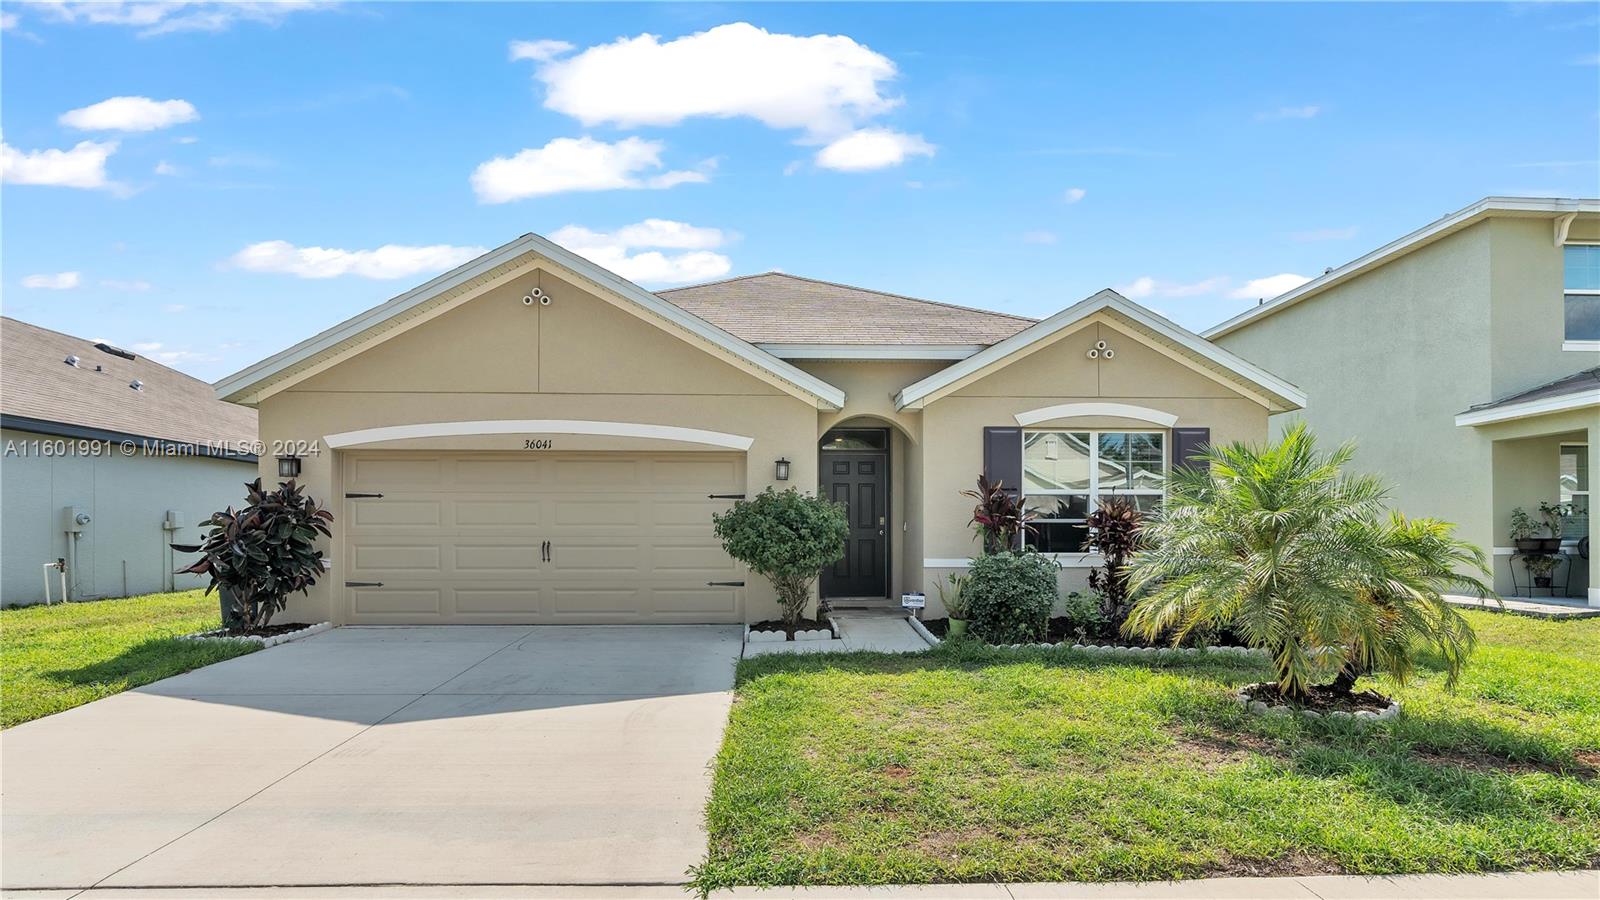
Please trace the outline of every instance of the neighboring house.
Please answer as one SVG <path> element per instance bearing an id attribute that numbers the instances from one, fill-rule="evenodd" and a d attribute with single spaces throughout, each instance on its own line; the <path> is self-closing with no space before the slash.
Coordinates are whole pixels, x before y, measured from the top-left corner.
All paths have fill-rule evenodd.
<path id="1" fill-rule="evenodd" d="M 769 618 L 778 612 L 772 589 L 731 562 L 712 533 L 711 516 L 741 496 L 788 486 L 850 501 L 851 534 L 845 559 L 821 579 L 824 598 L 884 603 L 965 566 L 978 546 L 968 525 L 973 503 L 959 495 L 986 469 L 1053 514 L 1036 540 L 1068 564 L 1067 583 L 1082 584 L 1081 521 L 1096 494 L 1124 490 L 1156 503 L 1167 473 L 1206 440 L 1264 440 L 1270 413 L 1293 410 L 1303 402 L 1298 389 L 1108 290 L 1040 322 L 773 273 L 653 294 L 536 235 L 527 235 L 217 383 L 220 398 L 258 408 L 263 441 L 301 447 L 294 459 L 262 458 L 263 476 L 300 466 L 304 485 L 334 509 L 330 575 L 306 598 L 293 596 L 287 617 L 348 623 L 741 622 Z"/>
<path id="2" fill-rule="evenodd" d="M 1282 419 L 1304 418 L 1328 444 L 1351 439 L 1358 441 L 1357 466 L 1388 477 L 1399 509 L 1409 515 L 1438 517 L 1456 523 L 1459 535 L 1493 553 L 1496 590 L 1506 596 L 1529 595 L 1530 577 L 1520 560 L 1514 567 L 1508 526 L 1512 509 L 1522 507 L 1537 519 L 1540 501 L 1573 505 L 1565 527 L 1567 562 L 1555 574 L 1556 590 L 1600 606 L 1600 560 L 1577 556 L 1577 539 L 1595 534 L 1589 491 L 1600 453 L 1600 200 L 1490 198 L 1452 214 L 1206 331 L 1207 338 L 1299 384 L 1310 396 L 1304 410 Z"/>
<path id="3" fill-rule="evenodd" d="M 175 575 L 170 541 L 195 541 L 213 511 L 243 502 L 244 483 L 255 477 L 256 412 L 217 400 L 208 384 L 121 349 L 6 318 L 0 320 L 0 482 L 4 492 L 0 530 L 0 603 L 22 605 L 44 601 L 45 564 L 69 559 L 68 583 L 73 599 L 121 596 L 204 585 L 204 580 Z M 60 599 L 58 572 L 48 571 L 52 599 Z"/>

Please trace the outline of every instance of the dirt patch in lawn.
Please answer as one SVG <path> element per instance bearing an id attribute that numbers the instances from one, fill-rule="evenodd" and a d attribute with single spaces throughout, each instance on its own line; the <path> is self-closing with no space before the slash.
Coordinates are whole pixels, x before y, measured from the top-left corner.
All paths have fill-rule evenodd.
<path id="1" fill-rule="evenodd" d="M 1541 773 L 1572 776 L 1584 780 L 1600 779 L 1600 751 L 1574 751 L 1574 763 L 1568 765 L 1526 760 L 1515 760 L 1483 751 L 1467 749 L 1454 749 L 1446 750 L 1419 747 L 1412 750 L 1416 757 L 1429 764 L 1461 768 L 1482 773 L 1530 774 Z"/>
<path id="2" fill-rule="evenodd" d="M 1276 744 L 1251 734 L 1219 735 L 1186 733 L 1175 735 L 1175 755 L 1205 771 L 1213 771 L 1222 767 L 1247 762 L 1257 755 L 1281 759 L 1287 756 Z"/>
<path id="3" fill-rule="evenodd" d="M 903 781 L 909 778 L 913 772 L 910 769 L 902 765 L 896 764 L 891 764 L 884 767 L 882 771 L 884 775 L 894 780 Z"/>
<path id="4" fill-rule="evenodd" d="M 1348 693 L 1337 692 L 1326 686 L 1312 686 L 1308 690 L 1306 698 L 1286 698 L 1277 683 L 1258 683 L 1246 686 L 1243 690 L 1247 700 L 1265 702 L 1268 706 L 1285 705 L 1298 709 L 1307 709 L 1322 713 L 1337 711 L 1352 713 L 1363 711 L 1381 713 L 1391 705 L 1391 699 L 1371 691 L 1359 691 Z"/>
<path id="5" fill-rule="evenodd" d="M 1209 877 L 1227 876 L 1240 877 L 1268 877 L 1345 874 L 1345 870 L 1336 861 L 1295 849 L 1281 857 L 1270 859 L 1248 859 L 1235 857 L 1224 851 L 1217 863 L 1204 869 L 1204 874 Z"/>

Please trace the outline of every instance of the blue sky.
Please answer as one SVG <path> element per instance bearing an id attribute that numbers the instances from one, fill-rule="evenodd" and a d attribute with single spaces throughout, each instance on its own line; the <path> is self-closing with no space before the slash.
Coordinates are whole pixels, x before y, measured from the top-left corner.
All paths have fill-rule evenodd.
<path id="1" fill-rule="evenodd" d="M 289 6 L 4 4 L 0 93 L 6 182 L 0 192 L 0 276 L 5 314 L 78 335 L 112 340 L 209 380 L 236 370 L 528 230 L 556 237 L 651 288 L 773 269 L 963 304 L 1043 317 L 1108 285 L 1198 331 L 1300 277 L 1317 274 L 1488 194 L 1600 196 L 1600 21 L 1595 4 L 893 5 L 304 4 Z"/>

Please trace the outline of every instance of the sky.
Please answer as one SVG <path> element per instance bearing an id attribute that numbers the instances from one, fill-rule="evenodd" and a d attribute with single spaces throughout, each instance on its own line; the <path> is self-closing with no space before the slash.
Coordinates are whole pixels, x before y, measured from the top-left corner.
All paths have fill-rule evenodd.
<path id="1" fill-rule="evenodd" d="M 1004 5 L 296 3 L 5 3 L 0 10 L 0 306 L 6 315 L 87 338 L 107 340 L 210 381 L 234 372 L 530 230 L 546 236 L 651 289 L 774 270 L 1041 318 L 1108 286 L 1197 331 L 1489 194 L 1600 197 L 1600 5 L 1587 4 L 1138 4 Z"/>

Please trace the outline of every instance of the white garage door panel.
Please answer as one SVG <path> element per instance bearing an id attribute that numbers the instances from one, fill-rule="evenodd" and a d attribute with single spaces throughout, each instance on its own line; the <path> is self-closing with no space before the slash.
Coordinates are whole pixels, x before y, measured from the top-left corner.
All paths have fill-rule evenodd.
<path id="1" fill-rule="evenodd" d="M 743 456 L 736 454 L 618 453 L 548 454 L 374 452 L 348 454 L 344 464 L 346 493 L 384 495 L 346 500 L 347 581 L 383 583 L 381 587 L 347 587 L 351 623 L 472 623 L 739 622 L 742 618 L 742 591 L 736 587 L 708 586 L 709 581 L 738 581 L 743 577 L 712 534 L 711 515 L 731 502 L 707 497 L 743 491 Z"/>

